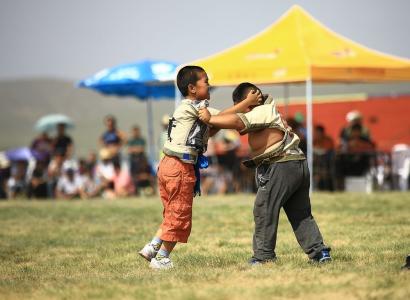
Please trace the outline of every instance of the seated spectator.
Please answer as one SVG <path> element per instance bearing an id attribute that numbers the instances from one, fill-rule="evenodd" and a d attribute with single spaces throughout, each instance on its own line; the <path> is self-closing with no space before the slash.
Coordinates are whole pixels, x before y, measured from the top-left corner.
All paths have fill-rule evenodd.
<path id="1" fill-rule="evenodd" d="M 114 189 L 114 176 L 115 176 L 113 163 L 112 154 L 110 150 L 104 148 L 101 149 L 99 154 L 100 156 L 100 160 L 96 167 L 96 178 L 97 184 L 102 193 L 103 198 L 112 198 L 115 196 Z"/>
<path id="2" fill-rule="evenodd" d="M 226 129 L 218 132 L 215 137 L 215 152 L 217 159 L 218 164 L 219 180 L 221 180 L 225 183 L 222 184 L 218 182 L 220 186 L 218 190 L 219 194 L 220 193 L 234 192 L 233 175 L 234 165 L 238 162 L 238 158 L 236 156 L 236 152 L 240 145 L 239 136 L 235 131 Z"/>
<path id="3" fill-rule="evenodd" d="M 347 144 L 350 139 L 352 134 L 352 130 L 355 125 L 360 125 L 360 135 L 361 139 L 364 140 L 371 141 L 369 129 L 364 126 L 362 120 L 363 119 L 361 114 L 359 111 L 353 110 L 355 111 L 350 111 L 346 116 L 346 120 L 348 123 L 346 126 L 341 129 L 340 136 L 340 144 L 342 148 L 348 147 L 347 146 Z"/>
<path id="4" fill-rule="evenodd" d="M 65 124 L 58 124 L 57 127 L 57 135 L 54 140 L 53 143 L 54 152 L 57 153 L 61 153 L 64 157 L 68 159 L 71 158 L 74 150 L 74 146 L 71 137 L 67 135 L 65 131 L 67 129 L 66 128 Z"/>
<path id="5" fill-rule="evenodd" d="M 317 125 L 315 128 L 313 138 L 313 183 L 315 188 L 321 190 L 333 190 L 334 188 L 333 180 L 334 176 L 334 143 L 332 138 L 325 133 L 325 128 L 321 125 Z"/>
<path id="6" fill-rule="evenodd" d="M 232 181 L 232 172 L 228 172 L 219 164 L 210 164 L 210 166 L 206 169 L 204 169 L 201 175 L 201 192 L 203 195 L 214 194 L 222 195 L 227 193 L 229 190 L 229 185 Z"/>
<path id="7" fill-rule="evenodd" d="M 53 140 L 48 136 L 47 132 L 42 132 L 39 136 L 34 139 L 31 145 L 31 149 L 35 151 L 40 154 L 40 157 L 43 157 L 42 161 L 44 161 L 47 166 L 50 161 L 53 150 Z"/>
<path id="8" fill-rule="evenodd" d="M 299 136 L 300 140 L 299 144 L 299 148 L 303 151 L 303 153 L 307 154 L 307 146 L 306 129 L 303 123 L 304 119 L 303 115 L 299 112 L 297 113 L 296 113 L 294 118 L 287 118 L 285 121 L 286 125 L 291 128 L 291 130 Z"/>
<path id="9" fill-rule="evenodd" d="M 17 198 L 22 197 L 27 194 L 26 193 L 27 186 L 26 177 L 27 166 L 25 162 L 23 161 L 18 161 L 12 168 L 11 173 L 11 177 L 8 179 L 7 184 L 7 194 L 9 199 Z"/>
<path id="10" fill-rule="evenodd" d="M 47 181 L 47 171 L 46 162 L 38 161 L 37 161 L 36 165 L 33 171 L 30 179 L 28 185 L 27 195 L 29 199 L 35 198 L 38 199 L 43 199 L 47 198 L 48 194 Z"/>
<path id="11" fill-rule="evenodd" d="M 250 168 L 245 167 L 242 162 L 243 161 L 250 158 L 250 149 L 248 141 L 247 143 L 248 137 L 247 133 L 246 135 L 239 135 L 239 145 L 236 150 L 236 159 L 232 167 L 233 171 L 233 188 L 235 193 L 244 192 L 253 192 L 255 184 L 254 175 L 254 170 Z"/>
<path id="12" fill-rule="evenodd" d="M 89 152 L 86 162 L 87 166 L 88 171 L 89 169 L 90 174 L 94 180 L 96 175 L 97 159 L 97 153 L 94 151 L 90 151 L 92 152 Z"/>
<path id="13" fill-rule="evenodd" d="M 140 128 L 138 126 L 134 126 L 132 129 L 132 133 L 131 137 L 127 142 L 129 158 L 130 171 L 132 175 L 136 175 L 136 170 L 143 159 L 144 159 L 145 155 L 145 149 L 146 143 L 145 139 L 141 136 Z"/>
<path id="14" fill-rule="evenodd" d="M 126 197 L 131 195 L 135 193 L 135 188 L 128 170 L 121 168 L 121 164 L 117 161 L 113 162 L 114 171 L 114 175 L 113 179 L 114 185 L 115 197 Z"/>
<path id="15" fill-rule="evenodd" d="M 56 192 L 55 193 L 57 197 L 57 198 L 70 200 L 71 199 L 78 198 L 82 195 L 80 195 L 81 187 L 81 182 L 77 175 L 76 177 L 75 170 L 72 168 L 65 168 L 63 173 L 64 173 L 62 177 L 59 178 L 56 188 Z"/>
<path id="16" fill-rule="evenodd" d="M 155 179 L 152 173 L 151 167 L 149 164 L 148 160 L 144 155 L 137 166 L 136 165 L 135 173 L 133 176 L 134 184 L 138 194 L 148 196 L 153 195 L 155 191 L 154 186 L 155 188 Z"/>
<path id="17" fill-rule="evenodd" d="M 329 151 L 333 151 L 334 149 L 334 142 L 332 138 L 326 134 L 325 129 L 322 125 L 317 125 L 314 130 L 313 143 L 314 152 L 321 154 L 325 153 Z"/>
<path id="18" fill-rule="evenodd" d="M 99 195 L 100 189 L 93 177 L 90 169 L 88 164 L 86 160 L 80 159 L 79 162 L 78 175 L 80 182 L 80 194 L 82 199 L 86 199 L 95 197 Z"/>
<path id="19" fill-rule="evenodd" d="M 9 160 L 5 157 L 5 155 L 0 154 L 0 199 L 7 199 L 7 184 L 8 180 L 10 177 L 10 164 Z"/>
<path id="20" fill-rule="evenodd" d="M 59 179 L 62 175 L 63 165 L 65 161 L 65 157 L 64 152 L 61 148 L 55 152 L 55 153 L 48 167 L 47 173 L 48 183 L 47 181 L 48 189 L 48 197 L 50 198 L 54 198 L 55 196 L 55 190 L 57 183 Z"/>
<path id="21" fill-rule="evenodd" d="M 362 135 L 363 129 L 361 125 L 360 124 L 356 124 L 351 127 L 350 137 L 347 141 L 347 152 L 351 153 L 355 153 L 372 152 L 375 150 L 375 145 L 370 141 L 368 137 L 363 137 Z"/>
<path id="22" fill-rule="evenodd" d="M 338 166 L 339 172 L 341 171 L 343 177 L 346 176 L 362 176 L 366 174 L 370 169 L 371 164 L 372 160 L 375 156 L 375 145 L 365 137 L 361 136 L 363 131 L 361 124 L 354 124 L 351 128 L 350 136 L 346 144 L 341 146 L 340 154 L 338 156 Z"/>

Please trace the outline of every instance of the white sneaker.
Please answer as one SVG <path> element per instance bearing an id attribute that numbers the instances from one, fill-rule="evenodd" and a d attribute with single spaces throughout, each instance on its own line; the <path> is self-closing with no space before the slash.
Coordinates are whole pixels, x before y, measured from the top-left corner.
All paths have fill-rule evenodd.
<path id="1" fill-rule="evenodd" d="M 169 257 L 161 257 L 159 258 L 153 258 L 150 263 L 149 267 L 153 269 L 164 270 L 173 268 L 173 264 Z"/>
<path id="2" fill-rule="evenodd" d="M 158 251 L 155 248 L 152 244 L 149 243 L 145 245 L 142 250 L 138 252 L 138 254 L 147 260 L 150 261 L 156 256 Z"/>

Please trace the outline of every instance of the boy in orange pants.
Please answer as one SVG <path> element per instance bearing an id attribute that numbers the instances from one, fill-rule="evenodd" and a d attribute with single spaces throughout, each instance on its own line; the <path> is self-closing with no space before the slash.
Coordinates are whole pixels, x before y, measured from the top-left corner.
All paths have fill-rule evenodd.
<path id="1" fill-rule="evenodd" d="M 163 222 L 150 243 L 146 244 L 139 254 L 150 262 L 150 267 L 154 269 L 167 269 L 172 268 L 173 264 L 169 256 L 177 242 L 186 243 L 191 232 L 192 220 L 192 205 L 195 194 L 200 193 L 199 186 L 199 164 L 206 166 L 203 154 L 206 150 L 208 138 L 215 132 L 198 118 L 199 109 L 208 106 L 209 92 L 208 76 L 202 68 L 197 66 L 185 66 L 177 73 L 177 87 L 185 98 L 175 110 L 168 127 L 168 138 L 163 149 L 164 157 L 159 164 L 158 173 L 158 179 L 160 195 L 163 205 Z M 248 106 L 257 104 L 261 99 L 260 93 L 250 92 L 243 102 L 222 112 L 221 114 L 239 112 Z M 213 115 L 218 114 L 217 110 L 208 108 L 209 112 Z"/>

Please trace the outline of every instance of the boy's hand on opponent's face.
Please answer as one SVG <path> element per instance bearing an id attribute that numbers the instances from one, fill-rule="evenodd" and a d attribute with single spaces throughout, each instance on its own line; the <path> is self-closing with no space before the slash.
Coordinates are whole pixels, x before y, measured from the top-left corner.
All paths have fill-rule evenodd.
<path id="1" fill-rule="evenodd" d="M 245 100 L 248 106 L 256 106 L 262 104 L 263 100 L 263 96 L 261 92 L 258 90 L 250 90 Z"/>
<path id="2" fill-rule="evenodd" d="M 198 116 L 201 121 L 205 123 L 208 123 L 211 117 L 211 115 L 208 110 L 207 108 L 201 108 L 200 110 L 199 108 Z"/>

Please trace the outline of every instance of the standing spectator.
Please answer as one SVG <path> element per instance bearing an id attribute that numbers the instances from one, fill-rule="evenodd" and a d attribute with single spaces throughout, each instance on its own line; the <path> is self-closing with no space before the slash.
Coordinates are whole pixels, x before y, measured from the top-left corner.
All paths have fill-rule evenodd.
<path id="1" fill-rule="evenodd" d="M 106 131 L 102 135 L 100 138 L 100 144 L 109 150 L 112 156 L 112 158 L 121 161 L 121 150 L 122 146 L 126 141 L 126 134 L 117 128 L 117 122 L 114 116 L 109 115 L 104 118 L 104 123 L 106 127 Z"/>
<path id="2" fill-rule="evenodd" d="M 134 184 L 139 195 L 153 195 L 155 191 L 155 179 L 152 173 L 152 170 L 147 158 L 144 155 L 137 167 L 135 175 L 133 178 L 134 180 Z"/>
<path id="3" fill-rule="evenodd" d="M 40 134 L 34 139 L 31 145 L 31 149 L 35 151 L 40 154 L 41 160 L 42 161 L 43 161 L 47 166 L 50 161 L 53 150 L 53 140 L 48 136 L 47 132 L 43 132 Z"/>
<path id="4" fill-rule="evenodd" d="M 135 125 L 132 129 L 132 133 L 131 137 L 127 142 L 129 158 L 130 172 L 133 177 L 136 173 L 138 166 L 144 158 L 145 156 L 145 147 L 146 143 L 145 139 L 141 136 L 141 132 L 139 127 Z"/>
<path id="5" fill-rule="evenodd" d="M 62 153 L 63 155 L 66 159 L 70 159 L 72 156 L 74 149 L 73 141 L 72 141 L 71 137 L 66 134 L 66 128 L 65 124 L 62 123 L 57 125 L 57 135 L 54 140 L 53 142 L 54 152 Z"/>
<path id="6" fill-rule="evenodd" d="M 334 143 L 332 138 L 325 133 L 325 128 L 321 125 L 317 125 L 314 130 L 313 141 L 313 181 L 314 187 L 320 190 L 333 190 L 334 188 L 333 180 L 334 176 L 333 172 L 334 158 Z"/>

